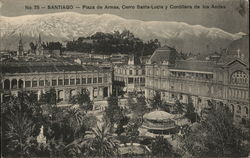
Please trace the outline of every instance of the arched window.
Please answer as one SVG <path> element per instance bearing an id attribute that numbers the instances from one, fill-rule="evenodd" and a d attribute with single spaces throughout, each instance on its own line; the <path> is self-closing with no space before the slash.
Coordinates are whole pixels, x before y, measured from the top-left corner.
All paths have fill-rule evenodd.
<path id="1" fill-rule="evenodd" d="M 240 113 L 241 111 L 241 106 L 239 104 L 237 107 L 238 112 Z"/>
<path id="2" fill-rule="evenodd" d="M 16 89 L 17 87 L 17 81 L 18 80 L 14 79 L 12 80 L 11 81 L 11 88 Z"/>
<path id="3" fill-rule="evenodd" d="M 4 89 L 10 89 L 10 81 L 11 80 L 8 79 L 4 80 Z"/>
<path id="4" fill-rule="evenodd" d="M 234 106 L 235 105 L 231 104 L 231 109 L 234 114 Z"/>
<path id="5" fill-rule="evenodd" d="M 245 107 L 245 112 L 248 116 L 249 111 L 247 107 Z"/>
<path id="6" fill-rule="evenodd" d="M 231 76 L 231 83 L 236 84 L 244 84 L 248 83 L 248 77 L 246 73 L 242 71 L 235 71 Z"/>

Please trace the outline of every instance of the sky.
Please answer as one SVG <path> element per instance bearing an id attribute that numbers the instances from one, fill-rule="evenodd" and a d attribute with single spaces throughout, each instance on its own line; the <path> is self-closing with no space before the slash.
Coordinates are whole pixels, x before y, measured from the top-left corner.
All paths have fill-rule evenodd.
<path id="1" fill-rule="evenodd" d="M 134 19 L 146 21 L 172 21 L 183 22 L 194 25 L 202 25 L 206 27 L 214 27 L 219 28 L 231 33 L 235 33 L 242 32 L 249 33 L 249 1 L 247 0 L 0 0 L 0 15 L 9 17 L 25 15 L 40 14 L 50 13 L 57 12 L 63 12 L 67 11 L 76 12 L 84 14 L 102 14 L 104 13 L 113 14 L 129 19 Z M 76 8 L 69 10 L 47 9 L 48 5 L 69 5 L 78 6 L 87 5 L 94 6 L 98 5 L 102 6 L 109 5 L 118 5 L 120 6 L 125 5 L 129 6 L 146 5 L 155 5 L 153 6 L 161 5 L 170 7 L 170 5 L 197 5 L 201 6 L 206 5 L 210 6 L 214 4 L 215 5 L 220 5 L 226 7 L 223 9 L 213 9 L 215 8 L 206 9 L 202 8 L 198 9 L 134 9 L 119 9 L 121 10 L 113 9 L 93 9 L 85 10 L 87 9 Z M 46 7 L 46 8 L 37 10 L 33 9 L 31 10 L 25 9 L 25 5 L 28 6 L 32 6 L 37 5 Z"/>

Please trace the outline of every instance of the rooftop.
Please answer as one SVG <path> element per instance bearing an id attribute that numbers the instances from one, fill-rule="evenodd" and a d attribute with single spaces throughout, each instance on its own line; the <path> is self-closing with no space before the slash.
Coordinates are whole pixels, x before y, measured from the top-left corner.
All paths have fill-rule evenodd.
<path id="1" fill-rule="evenodd" d="M 35 62 L 19 63 L 17 62 L 15 63 L 8 64 L 4 63 L 0 63 L 0 68 L 2 73 L 24 73 L 43 72 L 66 72 L 73 71 L 71 72 L 82 71 L 99 71 L 110 70 L 106 68 L 101 68 L 94 66 L 84 66 L 73 64 L 58 62 Z"/>
<path id="2" fill-rule="evenodd" d="M 167 120 L 174 118 L 174 115 L 171 114 L 167 112 L 163 111 L 157 111 L 159 110 L 155 111 L 145 114 L 143 118 L 147 119 L 148 120 L 154 120 L 158 121 Z"/>
<path id="3" fill-rule="evenodd" d="M 176 58 L 177 52 L 175 49 L 165 45 L 165 46 L 162 47 L 157 49 L 156 51 L 155 49 L 155 51 L 149 60 L 151 63 L 155 63 L 160 64 L 165 61 L 165 62 L 169 62 L 170 64 L 174 64 Z"/>
<path id="4" fill-rule="evenodd" d="M 216 63 L 212 61 L 207 61 L 191 60 L 177 60 L 175 66 L 172 68 L 175 69 L 185 70 L 200 71 L 208 71 L 212 72 L 214 68 L 216 65 Z"/>

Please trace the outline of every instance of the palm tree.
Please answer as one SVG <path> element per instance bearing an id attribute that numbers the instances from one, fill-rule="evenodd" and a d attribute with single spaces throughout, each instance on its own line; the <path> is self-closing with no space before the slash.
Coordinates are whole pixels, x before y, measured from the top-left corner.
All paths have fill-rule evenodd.
<path id="1" fill-rule="evenodd" d="M 77 132 L 79 132 L 79 131 L 84 125 L 84 118 L 85 114 L 78 108 L 70 108 L 66 110 L 67 114 L 66 112 L 66 117 L 68 121 L 67 121 L 69 126 L 73 131 L 73 138 L 75 139 Z"/>
<path id="2" fill-rule="evenodd" d="M 95 155 L 103 157 L 108 157 L 116 155 L 118 151 L 118 143 L 110 133 L 110 125 L 109 125 L 105 123 L 101 125 L 97 125 L 97 127 L 93 129 L 92 130 L 92 135 L 95 137 L 91 138 L 91 137 L 86 139 L 86 140 L 90 146 L 89 146 L 92 152 Z"/>
<path id="3" fill-rule="evenodd" d="M 82 138 L 80 138 L 67 145 L 66 148 L 70 152 L 75 152 L 73 155 L 81 154 L 85 156 L 92 156 L 107 157 L 111 157 L 117 155 L 118 151 L 118 141 L 114 139 L 114 135 L 113 137 L 111 133 L 110 135 L 110 125 L 108 125 L 105 123 L 101 125 L 100 124 L 95 128 L 93 128 L 89 134 Z"/>
<path id="4" fill-rule="evenodd" d="M 89 96 L 89 93 L 87 89 L 83 89 L 80 94 L 79 92 L 78 94 L 71 97 L 69 101 L 70 104 L 78 104 L 80 108 L 81 108 L 87 112 L 88 110 L 92 110 L 93 106 L 93 102 L 91 100 Z"/>
<path id="5" fill-rule="evenodd" d="M 33 147 L 34 147 L 34 143 L 36 143 L 36 139 L 32 136 L 34 131 L 35 125 L 27 116 L 24 112 L 24 114 L 20 113 L 11 113 L 7 121 L 7 128 L 6 133 L 5 135 L 8 141 L 7 146 L 7 148 L 11 151 L 19 152 L 18 153 L 20 157 L 21 157 L 30 155 Z"/>
<path id="6" fill-rule="evenodd" d="M 39 133 L 39 129 L 42 123 L 41 108 L 35 99 L 34 95 L 31 93 L 21 92 L 23 93 L 19 93 L 18 97 L 12 96 L 10 100 L 5 102 L 1 105 L 2 131 L 2 135 L 6 136 L 2 138 L 2 142 L 3 148 L 2 153 L 11 155 L 19 154 L 20 157 L 27 156 L 31 153 L 31 149 L 34 149 L 34 143 L 36 142 L 35 138 Z M 17 151 L 14 153 L 11 151 Z"/>

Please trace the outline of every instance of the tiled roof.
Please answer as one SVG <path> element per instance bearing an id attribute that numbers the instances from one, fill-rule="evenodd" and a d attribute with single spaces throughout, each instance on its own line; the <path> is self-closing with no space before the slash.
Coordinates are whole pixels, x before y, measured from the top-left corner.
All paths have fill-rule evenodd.
<path id="1" fill-rule="evenodd" d="M 174 64 L 176 57 L 177 51 L 173 48 L 166 46 L 159 48 L 156 50 L 155 51 L 149 60 L 151 63 L 155 63 L 160 64 L 165 61 L 165 62 L 169 62 L 170 64 Z"/>
<path id="2" fill-rule="evenodd" d="M 41 72 L 61 72 L 65 71 L 66 72 L 71 71 L 75 72 L 76 71 L 104 71 L 104 69 L 103 68 L 99 68 L 95 66 L 90 66 L 72 65 L 68 64 L 62 65 L 64 64 L 58 64 L 50 63 L 38 65 L 36 64 L 27 63 L 26 65 L 22 64 L 23 65 L 0 65 L 0 69 L 2 73 L 24 73 Z M 106 68 L 105 70 L 107 70 Z"/>

